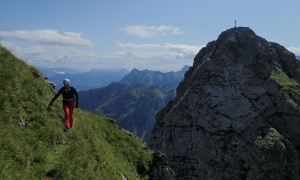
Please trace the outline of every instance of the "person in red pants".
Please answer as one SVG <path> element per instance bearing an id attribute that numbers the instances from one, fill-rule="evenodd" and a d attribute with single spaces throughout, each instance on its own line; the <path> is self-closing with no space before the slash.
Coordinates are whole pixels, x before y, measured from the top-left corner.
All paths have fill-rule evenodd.
<path id="1" fill-rule="evenodd" d="M 69 131 L 70 127 L 71 129 L 74 123 L 74 109 L 75 107 L 78 108 L 78 94 L 75 88 L 71 86 L 69 78 L 62 81 L 64 85 L 58 92 L 54 97 L 49 104 L 49 108 L 51 107 L 53 102 L 54 102 L 61 94 L 63 98 L 62 102 L 63 104 L 63 108 L 65 115 L 65 126 L 64 130 L 65 132 Z"/>

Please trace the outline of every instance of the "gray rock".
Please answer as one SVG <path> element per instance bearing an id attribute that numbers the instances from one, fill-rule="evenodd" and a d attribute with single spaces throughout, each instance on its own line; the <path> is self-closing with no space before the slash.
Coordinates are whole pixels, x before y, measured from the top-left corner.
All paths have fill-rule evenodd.
<path id="1" fill-rule="evenodd" d="M 46 79 L 45 82 L 50 85 L 50 87 L 54 90 L 55 89 L 57 85 L 53 82 Z"/>
<path id="2" fill-rule="evenodd" d="M 269 42 L 255 34 L 251 29 L 244 27 L 230 29 L 222 33 L 217 40 L 209 43 L 195 57 L 193 66 L 186 72 L 184 80 L 178 85 L 176 98 L 157 114 L 157 120 L 149 142 L 150 147 L 162 152 L 166 155 L 171 167 L 175 171 L 177 179 L 299 179 L 299 161 L 298 156 L 300 149 L 300 62 L 296 60 L 295 55 L 276 43 Z"/>
<path id="3" fill-rule="evenodd" d="M 150 167 L 149 174 L 149 179 L 154 180 L 174 180 L 175 178 L 175 173 L 170 167 L 168 163 L 167 159 L 165 155 L 159 152 L 155 152 L 153 155 L 153 158 L 152 163 Z"/>
<path id="4" fill-rule="evenodd" d="M 18 125 L 23 126 L 27 126 L 28 125 L 28 121 L 23 119 L 21 119 L 20 122 L 17 123 Z"/>

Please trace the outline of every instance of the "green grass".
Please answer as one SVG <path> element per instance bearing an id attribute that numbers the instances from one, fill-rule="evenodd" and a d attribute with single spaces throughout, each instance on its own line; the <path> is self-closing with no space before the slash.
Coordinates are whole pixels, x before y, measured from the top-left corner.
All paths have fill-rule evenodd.
<path id="1" fill-rule="evenodd" d="M 267 163 L 274 162 L 280 162 L 278 163 L 286 166 L 296 162 L 297 157 L 297 153 L 292 149 L 288 147 L 291 147 L 291 143 L 288 141 L 273 128 L 270 128 L 267 133 L 264 137 L 259 136 L 255 141 L 254 144 L 258 149 L 262 151 L 263 155 L 263 159 L 265 159 Z M 294 156 L 294 158 L 290 158 L 293 157 Z"/>
<path id="2" fill-rule="evenodd" d="M 51 110 L 47 110 L 47 106 L 54 94 L 53 89 L 45 81 L 44 77 L 33 67 L 29 66 L 22 61 L 16 58 L 8 51 L 4 48 L 0 47 L 0 179 L 119 179 L 123 176 L 129 179 L 135 179 L 139 178 L 144 179 L 148 178 L 146 174 L 149 169 L 153 153 L 139 138 L 124 130 L 116 126 L 113 121 L 105 117 L 90 113 L 85 112 L 79 109 L 75 110 L 75 123 L 73 128 L 67 133 L 63 132 L 64 123 L 63 120 L 63 114 L 60 99 L 55 102 Z M 22 120 L 28 122 L 28 126 L 21 126 L 17 124 Z"/>
<path id="3" fill-rule="evenodd" d="M 299 86 L 299 84 L 297 82 L 290 78 L 288 76 L 285 72 L 281 71 L 276 71 L 278 72 L 274 72 L 272 75 L 273 80 L 274 79 L 280 84 L 284 87 L 288 87 Z"/>
<path id="4" fill-rule="evenodd" d="M 286 97 L 288 102 L 294 107 L 297 109 L 300 109 L 299 105 L 300 99 L 300 85 L 294 80 L 288 76 L 285 72 L 278 70 L 274 72 L 273 72 L 271 76 L 272 80 L 273 79 L 281 86 L 284 93 Z"/>

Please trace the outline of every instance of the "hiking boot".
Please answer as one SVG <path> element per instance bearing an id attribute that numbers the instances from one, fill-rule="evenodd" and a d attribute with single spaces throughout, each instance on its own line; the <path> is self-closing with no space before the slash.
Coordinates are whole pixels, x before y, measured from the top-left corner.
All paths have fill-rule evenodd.
<path id="1" fill-rule="evenodd" d="M 64 128 L 64 132 L 68 132 L 69 130 L 69 128 Z"/>

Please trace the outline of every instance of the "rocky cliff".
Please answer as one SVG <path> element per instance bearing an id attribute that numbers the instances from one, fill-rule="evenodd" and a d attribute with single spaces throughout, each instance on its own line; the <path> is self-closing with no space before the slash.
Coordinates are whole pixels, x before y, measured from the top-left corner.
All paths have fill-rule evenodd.
<path id="1" fill-rule="evenodd" d="M 178 179 L 299 179 L 300 125 L 300 63 L 293 54 L 280 45 L 266 40 L 258 36 L 250 29 L 246 27 L 240 27 L 227 30 L 220 34 L 217 40 L 209 43 L 195 57 L 193 66 L 186 72 L 184 80 L 180 83 L 175 100 L 171 102 L 157 114 L 156 124 L 151 136 L 149 143 L 151 147 L 166 154 L 168 160 Z"/>

